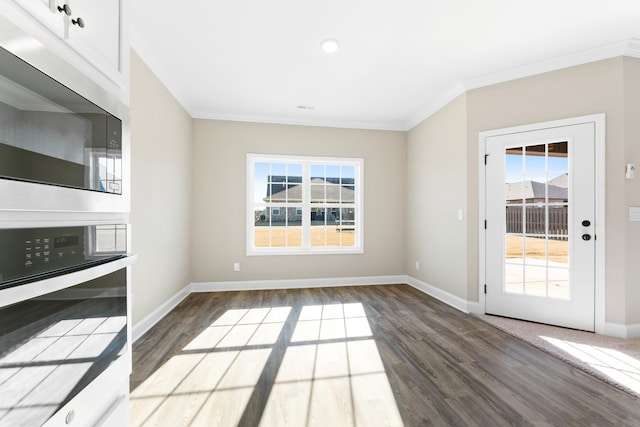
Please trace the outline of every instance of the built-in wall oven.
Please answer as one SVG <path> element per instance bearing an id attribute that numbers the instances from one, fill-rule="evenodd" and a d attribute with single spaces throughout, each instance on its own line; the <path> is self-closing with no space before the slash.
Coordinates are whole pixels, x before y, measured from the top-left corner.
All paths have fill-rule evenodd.
<path id="1" fill-rule="evenodd" d="M 122 97 L 88 77 L 83 68 L 62 59 L 55 49 L 0 16 L 0 427 L 33 426 L 124 426 L 128 424 L 128 379 L 131 369 L 131 266 L 136 257 L 129 254 L 131 234 L 128 224 L 130 207 L 128 107 Z"/>
<path id="2" fill-rule="evenodd" d="M 130 369 L 130 337 L 128 300 L 130 281 L 127 267 L 134 259 L 128 252 L 128 227 L 123 224 L 95 224 L 97 225 L 0 229 L 0 357 L 0 426 L 86 426 L 101 425 L 126 398 L 127 380 Z"/>

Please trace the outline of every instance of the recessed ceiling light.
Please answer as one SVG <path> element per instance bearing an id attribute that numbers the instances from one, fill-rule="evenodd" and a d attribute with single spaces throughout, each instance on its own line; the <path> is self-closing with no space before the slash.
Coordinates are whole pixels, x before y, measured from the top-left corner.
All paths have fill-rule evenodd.
<path id="1" fill-rule="evenodd" d="M 322 50 L 326 53 L 332 53 L 336 52 L 339 48 L 339 44 L 336 40 L 332 39 L 325 39 L 321 44 Z"/>

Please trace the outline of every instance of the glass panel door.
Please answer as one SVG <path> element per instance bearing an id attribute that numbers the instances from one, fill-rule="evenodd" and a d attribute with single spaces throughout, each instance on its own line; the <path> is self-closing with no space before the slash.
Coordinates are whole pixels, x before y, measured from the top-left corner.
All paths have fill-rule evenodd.
<path id="1" fill-rule="evenodd" d="M 514 133 L 508 132 L 485 138 L 487 155 L 485 200 L 487 225 L 485 234 L 486 250 L 486 283 L 485 308 L 487 313 L 586 330 L 594 330 L 595 272 L 595 237 L 593 237 L 595 216 L 595 139 L 593 122 Z"/>
<path id="2" fill-rule="evenodd" d="M 562 299 L 570 299 L 569 264 L 569 226 L 568 222 L 569 200 L 569 162 L 568 143 L 564 141 L 527 146 L 509 147 L 504 149 L 505 169 L 505 229 L 504 292 Z"/>

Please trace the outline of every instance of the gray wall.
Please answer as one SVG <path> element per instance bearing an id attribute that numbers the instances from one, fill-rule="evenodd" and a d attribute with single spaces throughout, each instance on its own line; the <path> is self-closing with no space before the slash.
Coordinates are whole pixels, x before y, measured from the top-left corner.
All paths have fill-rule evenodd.
<path id="1" fill-rule="evenodd" d="M 408 132 L 406 165 L 407 177 L 407 245 L 406 270 L 407 274 L 426 283 L 440 288 L 463 299 L 467 299 L 468 290 L 467 283 L 467 199 L 467 107 L 466 94 L 463 94 Z M 463 220 L 458 220 L 458 209 L 463 210 Z M 416 260 L 420 265 L 416 271 Z"/>
<path id="2" fill-rule="evenodd" d="M 473 302 L 478 300 L 478 157 L 478 134 L 482 131 L 599 113 L 606 113 L 606 322 L 632 324 L 640 322 L 640 248 L 640 224 L 628 221 L 628 207 L 640 205 L 640 177 L 627 181 L 623 175 L 626 162 L 640 162 L 640 74 L 640 60 L 619 57 L 511 81 L 469 91 L 411 130 L 408 137 L 407 181 L 409 186 L 408 231 L 418 223 L 417 216 L 423 210 L 433 219 L 442 214 L 442 220 L 452 221 L 455 207 L 465 204 L 456 199 L 463 193 L 466 198 L 466 232 L 464 237 L 456 236 L 460 224 L 450 223 L 445 234 L 424 225 L 417 237 L 408 232 L 407 273 L 445 291 Z M 433 200 L 442 193 L 438 186 L 433 186 L 434 175 L 424 167 L 432 169 L 440 167 L 442 163 L 465 178 L 442 172 L 443 181 L 449 185 L 449 196 L 439 207 L 429 206 L 426 202 L 410 200 L 420 194 L 413 186 L 412 181 L 418 181 L 429 187 L 423 191 Z M 425 257 L 424 253 L 440 262 L 429 263 L 431 270 L 423 273 L 415 271 L 413 257 Z M 456 250 L 466 250 L 466 267 L 461 256 L 459 270 L 443 254 Z M 434 242 L 446 242 L 435 255 L 428 246 Z M 459 155 L 467 156 L 463 167 L 451 159 Z M 461 145 L 459 131 L 466 131 L 466 142 Z M 443 238 L 450 233 L 455 237 L 449 240 Z M 466 274 L 466 286 L 460 285 Z"/>
<path id="3" fill-rule="evenodd" d="M 190 282 L 191 190 L 191 118 L 182 108 L 133 50 L 131 56 L 131 93 L 130 106 L 131 122 L 132 196 L 130 221 L 132 225 L 132 252 L 138 254 L 138 260 L 133 269 L 133 323 L 137 323 L 169 299 Z"/>
<path id="4" fill-rule="evenodd" d="M 625 126 L 625 133 L 624 137 L 625 145 L 624 163 L 636 163 L 636 179 L 625 181 L 626 197 L 625 207 L 640 207 L 640 59 L 624 58 L 624 82 L 625 92 L 624 96 Z M 625 252 L 627 292 L 626 299 L 626 316 L 628 324 L 640 324 L 640 222 L 631 222 L 625 221 L 626 225 L 625 240 L 626 238 Z M 620 165 L 616 165 L 613 174 L 621 174 Z"/>
<path id="5" fill-rule="evenodd" d="M 371 276 L 404 274 L 405 244 L 404 212 L 405 206 L 405 132 L 395 132 L 203 120 L 194 120 L 193 173 L 193 228 L 192 241 L 193 265 L 193 281 L 200 282 Z M 364 254 L 340 255 L 246 256 L 246 153 L 359 157 L 364 158 Z M 233 262 L 241 262 L 241 272 L 233 272 Z"/>

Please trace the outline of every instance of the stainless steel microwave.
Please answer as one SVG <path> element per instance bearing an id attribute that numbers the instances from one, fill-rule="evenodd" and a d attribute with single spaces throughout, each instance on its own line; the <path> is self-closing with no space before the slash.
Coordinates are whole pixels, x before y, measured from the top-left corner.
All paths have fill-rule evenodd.
<path id="1" fill-rule="evenodd" d="M 0 205 L 0 209 L 34 211 L 113 212 L 128 210 L 128 200 L 119 200 L 126 190 L 124 157 L 123 124 L 122 119 L 87 99 L 7 50 L 0 48 L 0 191 L 3 195 Z"/>

